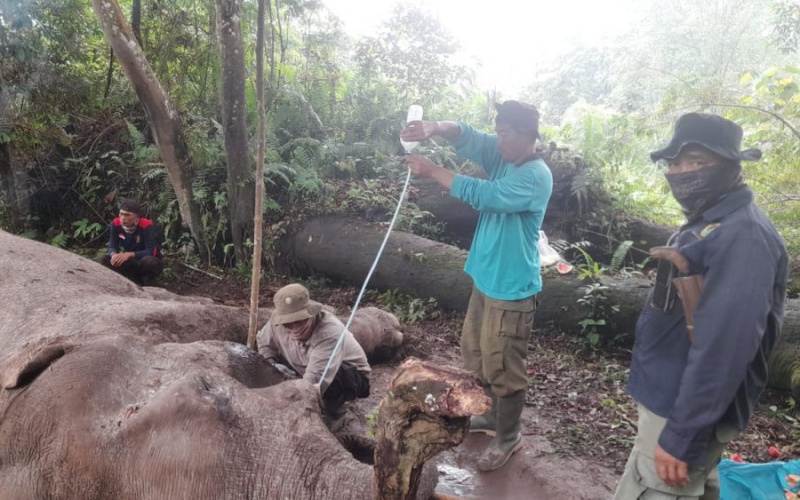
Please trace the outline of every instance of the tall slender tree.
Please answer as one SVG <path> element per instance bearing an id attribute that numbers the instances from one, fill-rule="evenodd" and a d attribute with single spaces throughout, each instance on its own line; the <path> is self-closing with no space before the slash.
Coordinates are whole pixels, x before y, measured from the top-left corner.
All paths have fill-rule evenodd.
<path id="1" fill-rule="evenodd" d="M 252 232 L 252 220 L 254 205 L 254 185 L 249 154 L 245 110 L 245 82 L 244 57 L 241 30 L 241 0 L 216 0 L 216 27 L 221 63 L 221 101 L 223 126 L 227 161 L 227 185 L 229 216 L 232 238 L 238 262 L 246 262 L 249 256 L 244 244 Z"/>
<path id="2" fill-rule="evenodd" d="M 250 314 L 247 344 L 252 349 L 256 349 L 256 336 L 259 292 L 260 288 L 263 229 L 263 203 L 264 189 L 263 170 L 265 154 L 266 139 L 265 135 L 266 129 L 264 65 L 264 40 L 265 2 L 270 0 L 258 0 L 257 34 L 256 45 L 256 76 L 258 119 L 257 143 L 258 143 L 255 180 L 254 245 L 252 264 Z"/>
<path id="3" fill-rule="evenodd" d="M 183 133 L 180 116 L 167 95 L 136 40 L 121 10 L 117 0 L 92 0 L 93 8 L 99 20 L 107 42 L 113 50 L 116 57 L 131 83 L 145 110 L 150 128 L 167 171 L 169 180 L 176 194 L 183 223 L 189 227 L 191 233 L 197 244 L 198 252 L 204 260 L 208 258 L 208 247 L 202 228 L 198 207 L 193 198 L 192 183 L 192 165 Z"/>

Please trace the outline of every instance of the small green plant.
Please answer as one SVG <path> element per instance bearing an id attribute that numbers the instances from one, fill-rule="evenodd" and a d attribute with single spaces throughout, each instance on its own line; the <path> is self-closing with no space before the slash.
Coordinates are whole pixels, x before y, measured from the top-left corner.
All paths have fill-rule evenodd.
<path id="1" fill-rule="evenodd" d="M 599 344 L 601 337 L 601 331 L 603 327 L 607 326 L 607 321 L 611 316 L 619 311 L 619 306 L 610 304 L 607 293 L 610 288 L 600 283 L 592 283 L 580 288 L 583 292 L 583 296 L 576 301 L 587 310 L 587 316 L 577 324 L 581 326 L 581 331 L 590 346 L 594 347 Z"/>
<path id="2" fill-rule="evenodd" d="M 618 245 L 613 254 L 609 268 L 611 272 L 615 272 L 620 270 L 623 266 L 625 259 L 633 245 L 633 241 L 629 240 L 625 240 Z"/>
<path id="3" fill-rule="evenodd" d="M 62 231 L 52 238 L 49 243 L 54 246 L 60 248 L 65 248 L 69 241 L 69 236 Z"/>
<path id="4" fill-rule="evenodd" d="M 581 328 L 581 332 L 591 347 L 597 346 L 600 340 L 600 336 L 599 327 L 606 326 L 606 321 L 603 315 L 604 306 L 607 301 L 607 297 L 605 293 L 609 288 L 599 283 L 593 283 L 580 288 L 583 292 L 583 296 L 577 300 L 578 304 L 584 307 L 588 310 L 588 316 L 578 323 Z"/>
<path id="5" fill-rule="evenodd" d="M 413 324 L 426 319 L 433 319 L 438 317 L 438 304 L 435 298 L 420 299 L 395 289 L 391 289 L 377 295 L 376 300 L 386 309 L 395 315 L 402 323 Z"/>
<path id="6" fill-rule="evenodd" d="M 73 222 L 72 226 L 74 227 L 73 238 L 87 240 L 93 240 L 103 233 L 105 227 L 101 224 L 96 222 L 92 223 L 86 218 Z"/>
<path id="7" fill-rule="evenodd" d="M 579 251 L 584 259 L 584 263 L 578 263 L 576 267 L 579 279 L 584 280 L 597 281 L 602 274 L 604 273 L 605 269 L 602 265 L 589 255 L 589 253 L 580 246 L 574 246 L 572 247 Z"/>
<path id="8" fill-rule="evenodd" d="M 598 345 L 600 340 L 600 335 L 598 331 L 598 327 L 607 325 L 604 319 L 594 319 L 586 318 L 578 323 L 581 327 L 581 331 L 590 346 L 594 347 Z"/>

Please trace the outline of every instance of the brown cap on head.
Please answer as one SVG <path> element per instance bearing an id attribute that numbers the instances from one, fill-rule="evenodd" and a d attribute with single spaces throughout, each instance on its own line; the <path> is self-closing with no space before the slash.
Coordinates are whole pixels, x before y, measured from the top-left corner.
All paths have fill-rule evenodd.
<path id="1" fill-rule="evenodd" d="M 275 308 L 271 317 L 271 321 L 274 326 L 282 325 L 315 317 L 321 311 L 322 307 L 320 303 L 310 300 L 310 296 L 308 290 L 300 284 L 294 283 L 285 286 L 277 291 L 273 299 Z"/>

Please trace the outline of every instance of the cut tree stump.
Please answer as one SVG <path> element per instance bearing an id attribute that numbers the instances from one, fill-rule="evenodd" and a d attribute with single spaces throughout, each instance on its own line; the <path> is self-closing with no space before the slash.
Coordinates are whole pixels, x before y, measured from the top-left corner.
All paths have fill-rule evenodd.
<path id="1" fill-rule="evenodd" d="M 406 500 L 414 498 L 424 463 L 440 452 L 460 444 L 467 433 L 470 415 L 482 414 L 489 410 L 491 401 L 475 376 L 463 370 L 434 365 L 410 357 L 402 364 L 378 410 L 375 456 L 375 483 L 381 486 L 376 498 L 382 500 Z"/>

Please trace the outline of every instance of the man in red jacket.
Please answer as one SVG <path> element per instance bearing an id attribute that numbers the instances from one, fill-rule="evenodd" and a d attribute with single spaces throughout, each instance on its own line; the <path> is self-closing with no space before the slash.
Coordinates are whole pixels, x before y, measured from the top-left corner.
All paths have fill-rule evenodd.
<path id="1" fill-rule="evenodd" d="M 123 199 L 120 204 L 119 216 L 108 226 L 109 233 L 108 250 L 107 254 L 102 260 L 103 265 L 125 276 L 139 285 L 150 283 L 163 269 L 163 264 L 159 241 L 159 227 L 149 219 L 142 217 L 143 211 L 138 202 L 128 199 Z"/>

